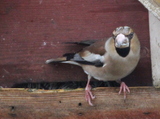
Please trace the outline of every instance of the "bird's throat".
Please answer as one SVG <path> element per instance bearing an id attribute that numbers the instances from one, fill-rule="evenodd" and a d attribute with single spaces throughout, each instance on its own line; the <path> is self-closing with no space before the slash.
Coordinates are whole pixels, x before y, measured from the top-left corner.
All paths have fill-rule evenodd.
<path id="1" fill-rule="evenodd" d="M 127 48 L 116 48 L 117 53 L 122 57 L 126 57 L 128 55 L 130 51 L 130 47 L 125 47 Z"/>

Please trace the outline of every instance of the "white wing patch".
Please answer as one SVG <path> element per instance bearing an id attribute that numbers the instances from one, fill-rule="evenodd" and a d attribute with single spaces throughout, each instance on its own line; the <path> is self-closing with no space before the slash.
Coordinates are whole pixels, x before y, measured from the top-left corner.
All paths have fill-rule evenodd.
<path id="1" fill-rule="evenodd" d="M 104 56 L 98 55 L 100 54 L 95 54 L 88 51 L 85 51 L 85 56 L 83 57 L 82 58 L 87 61 L 92 62 L 99 60 L 99 61 L 103 62 L 104 60 Z"/>

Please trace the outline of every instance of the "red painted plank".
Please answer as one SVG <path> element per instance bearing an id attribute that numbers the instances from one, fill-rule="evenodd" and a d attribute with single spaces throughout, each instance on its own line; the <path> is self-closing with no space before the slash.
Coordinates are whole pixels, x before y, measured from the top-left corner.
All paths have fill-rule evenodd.
<path id="1" fill-rule="evenodd" d="M 78 51 L 82 48 L 81 46 L 67 45 L 63 44 L 63 42 L 70 41 L 75 41 L 95 39 L 99 39 L 110 36 L 115 27 L 120 26 L 127 25 L 133 27 L 137 33 L 140 39 L 142 46 L 142 52 L 143 56 L 139 64 L 134 73 L 128 77 L 126 81 L 130 85 L 151 85 L 151 70 L 149 41 L 148 18 L 148 12 L 138 1 L 134 0 L 127 0 L 115 1 L 107 0 L 103 1 L 91 0 L 93 1 L 85 0 L 41 0 L 37 1 L 33 0 L 28 1 L 14 0 L 2 0 L 0 3 L 0 68 L 0 85 L 10 87 L 15 83 L 32 82 L 51 81 L 49 82 L 56 81 L 81 80 L 86 80 L 86 76 L 83 72 L 79 67 L 65 64 L 49 65 L 44 64 L 45 60 L 54 57 L 60 56 L 64 53 L 69 52 L 74 52 Z"/>

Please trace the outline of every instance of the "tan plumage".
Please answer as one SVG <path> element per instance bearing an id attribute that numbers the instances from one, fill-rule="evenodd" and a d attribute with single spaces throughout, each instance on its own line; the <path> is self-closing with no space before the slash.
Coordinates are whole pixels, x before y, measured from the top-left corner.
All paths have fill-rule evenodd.
<path id="1" fill-rule="evenodd" d="M 94 43 L 87 47 L 86 47 L 79 52 L 74 54 L 75 53 L 66 54 L 61 58 L 47 60 L 46 63 L 54 62 L 67 63 L 74 64 L 82 67 L 84 71 L 88 76 L 88 82 L 85 89 L 85 98 L 90 103 L 88 104 L 93 105 L 90 100 L 95 98 L 92 94 L 90 90 L 91 90 L 91 86 L 89 84 L 90 80 L 92 77 L 99 80 L 108 81 L 119 81 L 133 71 L 138 63 L 140 56 L 140 43 L 136 34 L 130 27 L 126 26 L 122 27 L 117 27 L 113 32 L 113 36 L 107 39 L 103 39 Z M 129 88 L 128 88 L 124 82 L 121 82 L 120 90 L 119 93 L 124 92 L 124 99 L 126 96 L 126 91 L 130 92 Z"/>

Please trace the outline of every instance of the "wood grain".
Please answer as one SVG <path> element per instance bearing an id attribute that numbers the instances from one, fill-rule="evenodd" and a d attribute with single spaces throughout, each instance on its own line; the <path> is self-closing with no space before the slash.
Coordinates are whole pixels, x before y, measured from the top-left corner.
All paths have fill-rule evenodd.
<path id="1" fill-rule="evenodd" d="M 151 41 L 150 39 L 151 47 L 151 54 L 152 58 L 151 56 L 152 66 L 152 71 L 153 83 L 156 88 L 160 88 L 160 75 L 159 71 L 160 67 L 159 61 L 160 53 L 159 47 L 160 49 L 160 41 L 158 39 L 160 33 L 159 29 L 160 25 L 160 20 L 159 22 L 158 18 L 155 17 L 152 12 L 149 13 L 150 25 L 150 37 Z"/>
<path id="2" fill-rule="evenodd" d="M 160 0 L 151 0 L 153 1 L 149 0 L 139 0 L 148 10 L 149 11 L 160 20 Z"/>
<path id="3" fill-rule="evenodd" d="M 3 118 L 29 119 L 45 119 L 43 118 L 52 119 L 90 119 L 88 118 L 97 119 L 104 119 L 108 118 L 117 119 L 133 119 L 137 118 L 138 119 L 142 118 L 153 119 L 159 118 L 160 114 L 160 105 L 159 101 L 160 97 L 160 91 L 151 87 L 136 87 L 131 89 L 131 93 L 127 97 L 126 101 L 123 100 L 123 95 L 118 95 L 119 88 L 99 88 L 93 89 L 93 92 L 96 97 L 97 98 L 93 101 L 94 105 L 93 107 L 88 105 L 84 98 L 84 89 L 70 90 L 52 90 L 44 91 L 46 90 L 24 89 L 9 89 L 5 88 L 0 90 L 0 117 Z"/>
<path id="4" fill-rule="evenodd" d="M 19 83 L 36 82 L 44 82 L 67 81 L 86 81 L 87 77 L 83 72 L 81 68 L 71 65 L 61 65 L 63 64 L 47 65 L 45 64 L 45 60 L 58 57 L 67 52 L 76 52 L 80 50 L 82 46 L 69 45 L 63 44 L 64 42 L 73 41 L 89 40 L 96 39 L 100 39 L 111 36 L 114 29 L 119 26 L 127 25 L 133 27 L 138 35 L 142 46 L 142 57 L 138 66 L 134 72 L 130 76 L 125 79 L 128 85 L 133 86 L 145 86 L 152 85 L 151 74 L 150 49 L 149 44 L 148 12 L 138 1 L 134 0 L 125 0 L 117 1 L 105 0 L 101 1 L 93 0 L 64 0 L 32 0 L 28 1 L 12 0 L 1 0 L 0 3 L 0 85 L 4 87 L 11 87 L 15 84 Z"/>

